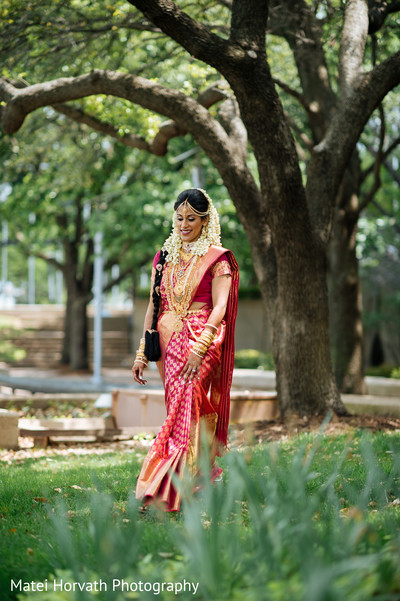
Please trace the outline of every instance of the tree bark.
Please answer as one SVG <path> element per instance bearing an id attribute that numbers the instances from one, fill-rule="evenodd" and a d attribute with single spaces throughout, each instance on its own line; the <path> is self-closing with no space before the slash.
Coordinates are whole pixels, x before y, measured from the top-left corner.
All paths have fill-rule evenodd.
<path id="1" fill-rule="evenodd" d="M 360 166 L 358 157 L 355 151 L 351 162 L 346 172 L 338 197 L 334 219 L 332 236 L 328 251 L 329 267 L 330 311 L 330 322 L 331 340 L 334 356 L 335 375 L 338 387 L 343 393 L 365 394 L 366 388 L 364 380 L 362 305 L 361 284 L 358 271 L 358 260 L 356 254 L 356 237 L 359 209 Z"/>
<path id="2" fill-rule="evenodd" d="M 64 339 L 62 360 L 69 365 L 71 369 L 88 369 L 89 365 L 88 348 L 88 329 L 87 306 L 92 297 L 91 289 L 92 287 L 92 275 L 84 280 L 79 275 L 79 266 L 74 264 L 71 258 L 67 262 L 65 273 L 65 277 L 67 292 L 67 299 L 65 317 Z"/>
<path id="3" fill-rule="evenodd" d="M 87 294 L 79 294 L 71 298 L 71 315 L 70 326 L 71 330 L 70 343 L 70 365 L 71 369 L 80 370 L 85 370 L 89 368 L 88 351 L 88 328 L 87 307 L 88 301 Z"/>
<path id="4" fill-rule="evenodd" d="M 67 289 L 66 307 L 65 308 L 64 323 L 63 342 L 61 358 L 60 362 L 64 365 L 69 365 L 71 358 L 71 332 L 72 316 L 71 299 Z"/>

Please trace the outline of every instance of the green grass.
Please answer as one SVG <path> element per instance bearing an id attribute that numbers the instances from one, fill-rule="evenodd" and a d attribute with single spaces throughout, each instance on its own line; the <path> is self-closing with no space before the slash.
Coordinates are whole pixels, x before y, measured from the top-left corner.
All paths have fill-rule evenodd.
<path id="1" fill-rule="evenodd" d="M 99 593 L 45 592 L 27 592 L 19 597 L 28 601 L 79 601 L 84 599 L 122 601 L 126 599 L 177 599 L 174 591 L 113 592 L 112 578 L 135 582 L 145 582 L 154 587 L 159 583 L 179 583 L 186 580 L 200 585 L 195 597 L 192 591 L 179 592 L 179 599 L 269 601 L 394 601 L 400 597 L 400 433 L 380 433 L 369 436 L 360 434 L 332 436 L 304 435 L 286 442 L 242 448 L 227 455 L 220 461 L 224 468 L 224 483 L 204 487 L 200 494 L 185 493 L 181 514 L 163 514 L 152 508 L 142 516 L 132 494 L 143 455 L 135 451 L 90 455 L 46 456 L 0 467 L 1 496 L 0 507 L 1 566 L 0 587 L 5 600 L 16 598 L 9 593 L 10 578 L 37 582 L 55 578 L 81 582 L 108 581 L 108 590 Z"/>

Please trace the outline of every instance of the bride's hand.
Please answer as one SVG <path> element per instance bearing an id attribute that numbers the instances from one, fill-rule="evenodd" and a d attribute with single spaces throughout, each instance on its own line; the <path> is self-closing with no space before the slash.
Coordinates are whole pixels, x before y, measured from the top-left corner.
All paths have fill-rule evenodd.
<path id="1" fill-rule="evenodd" d="M 182 369 L 180 374 L 180 378 L 184 378 L 186 380 L 190 382 L 199 375 L 201 364 L 203 359 L 194 353 L 190 353 L 190 354 L 185 365 Z"/>
<path id="2" fill-rule="evenodd" d="M 143 378 L 144 365 L 142 362 L 136 361 L 132 367 L 132 371 L 133 375 L 135 381 L 141 385 L 145 385 L 148 381 Z"/>

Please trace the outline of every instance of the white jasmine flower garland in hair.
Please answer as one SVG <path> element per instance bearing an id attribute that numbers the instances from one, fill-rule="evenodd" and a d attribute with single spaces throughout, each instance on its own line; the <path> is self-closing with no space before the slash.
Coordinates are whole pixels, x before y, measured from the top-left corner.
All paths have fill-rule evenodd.
<path id="1" fill-rule="evenodd" d="M 202 232 L 198 240 L 191 247 L 191 251 L 194 255 L 201 256 L 205 255 L 211 245 L 221 246 L 219 215 L 211 199 L 204 190 L 199 189 L 207 199 L 209 204 L 208 211 L 209 219 L 207 225 L 203 226 Z M 177 231 L 176 225 L 176 213 L 174 213 L 173 220 L 173 228 L 172 232 L 165 242 L 162 248 L 168 252 L 165 262 L 170 262 L 174 264 L 178 264 L 180 259 L 180 251 L 182 247 L 182 241 Z"/>

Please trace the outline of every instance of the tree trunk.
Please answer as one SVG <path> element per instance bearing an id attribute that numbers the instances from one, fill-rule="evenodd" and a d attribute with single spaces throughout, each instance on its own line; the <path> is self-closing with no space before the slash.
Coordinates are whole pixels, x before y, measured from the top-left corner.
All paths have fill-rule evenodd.
<path id="1" fill-rule="evenodd" d="M 92 297 L 91 293 L 93 277 L 93 266 L 91 258 L 93 251 L 93 243 L 91 239 L 86 242 L 86 256 L 83 267 L 79 268 L 79 254 L 77 248 L 77 244 L 69 244 L 68 240 L 65 254 L 66 260 L 64 270 L 65 280 L 67 291 L 67 298 L 65 318 L 64 345 L 63 357 L 67 358 L 71 369 L 88 369 L 89 365 L 88 354 L 88 329 L 87 306 Z"/>
<path id="2" fill-rule="evenodd" d="M 277 308 L 273 330 L 273 345 L 277 368 L 277 389 L 282 415 L 295 414 L 323 414 L 330 408 L 340 415 L 346 412 L 341 402 L 335 383 L 331 361 L 329 343 L 328 297 L 326 283 L 326 270 L 324 254 L 316 248 L 310 247 L 308 255 L 303 254 L 301 264 L 296 253 L 290 253 L 282 260 L 278 287 Z"/>
<path id="3" fill-rule="evenodd" d="M 363 372 L 363 340 L 361 284 L 358 271 L 358 260 L 356 254 L 356 235 L 359 212 L 358 192 L 360 177 L 359 159 L 354 152 L 351 163 L 346 171 L 336 207 L 331 241 L 328 251 L 329 271 L 330 309 L 330 326 L 332 347 L 337 385 L 342 392 L 362 394 L 366 391 Z"/>
<path id="4" fill-rule="evenodd" d="M 365 394 L 366 390 L 363 372 L 363 345 L 362 304 L 361 286 L 358 271 L 358 263 L 355 253 L 354 243 L 356 224 L 349 228 L 345 223 L 335 221 L 334 228 L 339 231 L 333 237 L 329 253 L 330 271 L 330 320 L 332 351 L 334 360 L 336 381 L 339 388 L 343 393 Z"/>
<path id="5" fill-rule="evenodd" d="M 89 365 L 88 358 L 88 330 L 87 307 L 87 293 L 83 294 L 76 294 L 71 300 L 70 342 L 70 365 L 71 369 L 88 369 Z"/>
<path id="6" fill-rule="evenodd" d="M 70 356 L 71 334 L 71 303 L 70 296 L 67 288 L 67 295 L 65 312 L 64 321 L 64 331 L 62 352 L 61 359 L 61 364 L 65 365 L 69 365 L 70 361 Z"/>
<path id="7" fill-rule="evenodd" d="M 270 240 L 260 240 L 264 247 L 257 275 L 264 272 L 259 282 L 266 281 L 271 272 L 276 271 L 276 280 L 267 295 L 273 330 L 273 351 L 277 375 L 277 389 L 282 415 L 297 414 L 324 414 L 330 407 L 338 413 L 346 413 L 337 389 L 330 356 L 328 299 L 326 277 L 326 250 L 311 222 L 294 144 L 268 69 L 261 60 L 253 66 L 253 71 L 248 64 L 245 71 L 234 73 L 230 82 L 235 91 L 246 128 L 257 159 L 265 214 L 271 234 Z M 254 242 L 260 234 L 260 220 L 255 217 L 254 207 L 248 207 L 245 222 L 253 221 L 253 232 L 249 237 L 250 245 L 254 248 Z M 262 94 L 248 95 L 250 80 L 264 90 Z M 271 240 L 275 257 L 271 252 Z"/>

